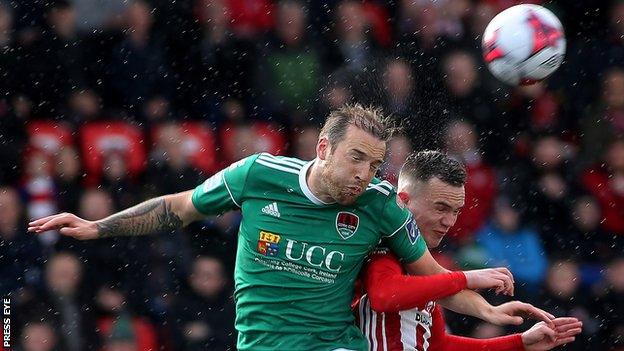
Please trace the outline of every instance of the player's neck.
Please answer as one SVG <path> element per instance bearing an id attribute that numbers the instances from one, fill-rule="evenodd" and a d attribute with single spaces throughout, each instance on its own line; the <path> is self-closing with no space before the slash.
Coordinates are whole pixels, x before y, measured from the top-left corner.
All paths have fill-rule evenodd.
<path id="1" fill-rule="evenodd" d="M 306 182 L 311 192 L 320 200 L 326 203 L 332 203 L 336 200 L 330 196 L 322 181 L 322 165 L 320 165 L 321 160 L 320 162 L 317 158 L 308 170 L 306 177 Z"/>

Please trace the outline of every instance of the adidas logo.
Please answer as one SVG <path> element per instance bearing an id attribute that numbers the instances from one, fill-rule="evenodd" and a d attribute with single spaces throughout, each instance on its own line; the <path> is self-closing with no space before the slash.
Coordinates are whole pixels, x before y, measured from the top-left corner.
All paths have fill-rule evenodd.
<path id="1" fill-rule="evenodd" d="M 272 203 L 263 207 L 262 210 L 263 213 L 279 218 L 281 215 L 278 209 L 276 201 Z"/>

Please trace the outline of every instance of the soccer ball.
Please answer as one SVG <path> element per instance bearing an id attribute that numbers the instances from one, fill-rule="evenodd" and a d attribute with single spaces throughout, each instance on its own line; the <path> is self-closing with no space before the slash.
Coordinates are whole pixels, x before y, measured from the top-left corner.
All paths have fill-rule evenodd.
<path id="1" fill-rule="evenodd" d="M 507 9 L 495 16 L 485 29 L 482 45 L 483 55 L 488 68 L 493 75 L 505 83 L 512 85 L 528 85 L 533 84 L 546 78 L 556 71 L 563 61 L 566 47 L 566 41 L 561 23 L 553 13 L 541 6 L 529 4 L 522 4 Z"/>

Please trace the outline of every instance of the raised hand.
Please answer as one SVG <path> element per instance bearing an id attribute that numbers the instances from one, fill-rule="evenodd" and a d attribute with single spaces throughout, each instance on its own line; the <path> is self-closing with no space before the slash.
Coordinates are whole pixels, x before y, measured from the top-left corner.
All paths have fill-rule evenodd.
<path id="1" fill-rule="evenodd" d="M 58 230 L 60 234 L 73 237 L 79 240 L 83 240 L 94 239 L 98 237 L 98 228 L 95 222 L 82 219 L 71 213 L 61 213 L 36 220 L 29 223 L 28 228 L 28 232 L 40 233 L 51 230 Z"/>
<path id="2" fill-rule="evenodd" d="M 467 282 L 467 288 L 472 289 L 495 289 L 496 293 L 502 293 L 506 295 L 513 296 L 514 294 L 514 283 L 513 276 L 507 268 L 492 268 L 488 269 L 482 269 L 478 270 L 464 271 Z"/>
<path id="3" fill-rule="evenodd" d="M 553 319 L 554 330 L 543 322 L 539 322 L 521 335 L 523 344 L 526 351 L 540 351 L 549 350 L 558 346 L 573 342 L 577 334 L 581 333 L 582 329 L 582 322 L 575 318 L 565 317 Z"/>

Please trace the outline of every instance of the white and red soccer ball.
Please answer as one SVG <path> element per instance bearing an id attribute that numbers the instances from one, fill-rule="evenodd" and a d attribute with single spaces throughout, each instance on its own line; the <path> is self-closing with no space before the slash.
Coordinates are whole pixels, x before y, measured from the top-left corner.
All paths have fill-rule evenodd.
<path id="1" fill-rule="evenodd" d="M 528 85 L 543 80 L 556 71 L 561 64 L 565 55 L 566 43 L 562 24 L 554 14 L 545 8 L 537 5 L 523 4 L 506 9 L 493 18 L 486 28 L 483 37 L 482 49 L 485 61 L 491 73 L 500 80 L 511 85 Z"/>

